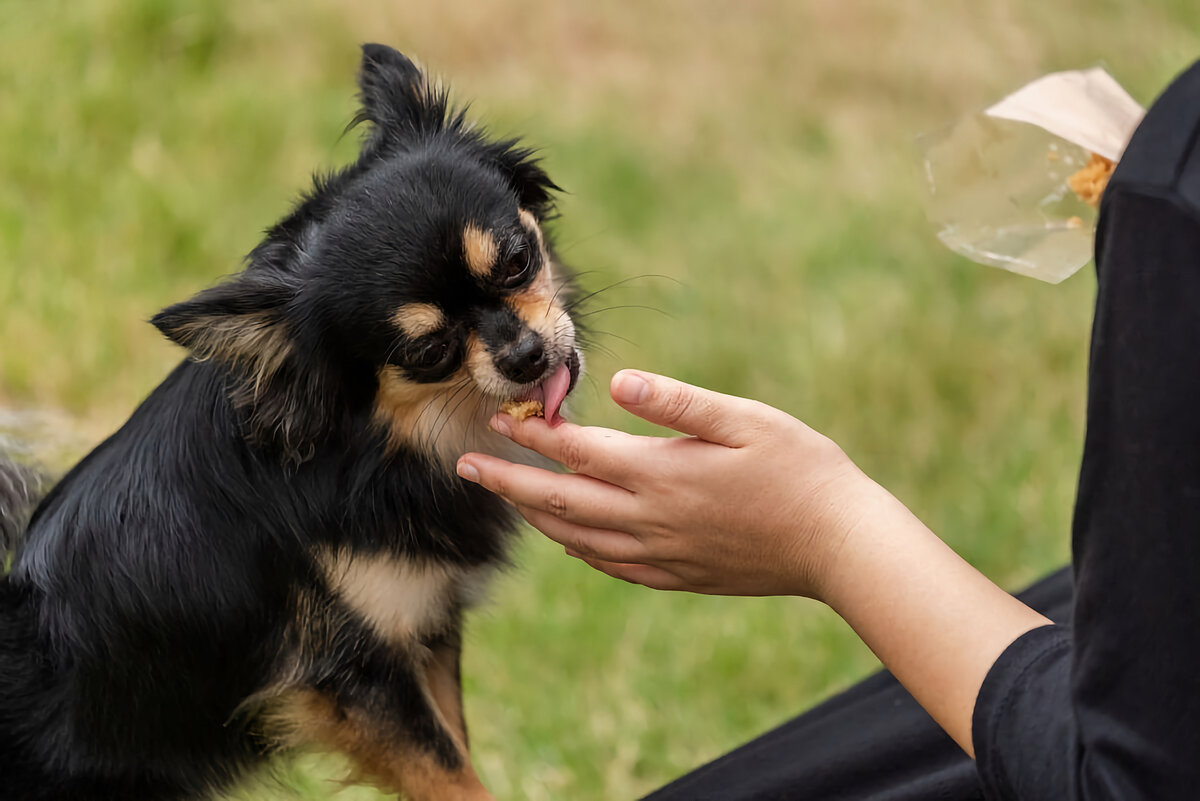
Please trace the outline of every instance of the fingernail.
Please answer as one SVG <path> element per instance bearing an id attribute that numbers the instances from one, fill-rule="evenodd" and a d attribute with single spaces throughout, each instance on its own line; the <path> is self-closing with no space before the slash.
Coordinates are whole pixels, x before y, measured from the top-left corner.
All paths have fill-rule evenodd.
<path id="1" fill-rule="evenodd" d="M 649 391 L 649 385 L 647 381 L 636 373 L 628 371 L 622 371 L 615 376 L 612 388 L 613 399 L 619 402 L 631 404 L 641 404 L 646 398 Z"/>
<path id="2" fill-rule="evenodd" d="M 464 460 L 459 460 L 456 467 L 458 475 L 462 478 L 472 482 L 478 483 L 480 478 L 479 472 L 474 465 Z"/>
<path id="3" fill-rule="evenodd" d="M 503 414 L 496 414 L 490 421 L 489 426 L 498 433 L 506 437 L 510 437 L 512 431 L 508 416 Z"/>

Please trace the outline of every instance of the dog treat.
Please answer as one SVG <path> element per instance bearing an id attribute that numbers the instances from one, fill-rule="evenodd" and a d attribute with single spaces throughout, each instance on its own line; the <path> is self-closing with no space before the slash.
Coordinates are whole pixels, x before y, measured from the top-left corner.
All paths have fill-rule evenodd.
<path id="1" fill-rule="evenodd" d="M 544 416 L 544 407 L 542 402 L 537 400 L 510 400 L 505 402 L 501 405 L 500 410 L 511 416 L 518 421 L 521 422 L 533 416 Z"/>
<path id="2" fill-rule="evenodd" d="M 1115 167 L 1116 162 L 1092 152 L 1091 158 L 1087 165 L 1068 178 L 1068 184 L 1071 189 L 1082 201 L 1095 208 L 1099 207 L 1101 198 Z"/>

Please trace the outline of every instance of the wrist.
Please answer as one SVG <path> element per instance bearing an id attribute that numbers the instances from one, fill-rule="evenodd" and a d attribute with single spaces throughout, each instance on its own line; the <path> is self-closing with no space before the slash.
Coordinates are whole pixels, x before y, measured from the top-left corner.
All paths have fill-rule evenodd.
<path id="1" fill-rule="evenodd" d="M 851 463 L 848 469 L 831 482 L 822 493 L 819 501 L 823 508 L 815 517 L 810 529 L 797 537 L 799 566 L 795 574 L 802 577 L 803 586 L 796 594 L 808 596 L 833 607 L 843 584 L 854 579 L 854 569 L 845 564 L 848 558 L 862 550 L 861 540 L 877 528 L 892 504 L 898 503 L 890 494 Z"/>
<path id="2" fill-rule="evenodd" d="M 845 606 L 860 596 L 863 582 L 876 575 L 881 564 L 893 560 L 899 552 L 913 552 L 920 549 L 922 538 L 937 539 L 904 505 L 882 486 L 860 472 L 839 521 L 828 540 L 820 570 L 814 578 L 815 598 L 841 614 Z"/>

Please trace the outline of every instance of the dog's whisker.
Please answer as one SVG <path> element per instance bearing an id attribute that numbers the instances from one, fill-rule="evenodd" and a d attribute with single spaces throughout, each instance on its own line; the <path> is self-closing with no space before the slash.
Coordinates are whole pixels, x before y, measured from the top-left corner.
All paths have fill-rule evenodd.
<path id="1" fill-rule="evenodd" d="M 499 403 L 490 398 L 478 393 L 476 400 L 475 405 L 470 414 L 471 419 L 480 421 L 481 425 L 472 426 L 469 430 L 470 434 L 468 445 L 468 450 L 477 450 L 480 437 L 483 430 L 482 426 L 487 424 L 479 413 L 492 400 L 495 409 L 485 417 L 489 420 L 499 408 Z"/>
<path id="2" fill-rule="evenodd" d="M 670 281 L 682 287 L 683 283 L 672 277 L 661 274 L 641 274 L 616 281 L 602 288 L 572 299 L 569 303 L 569 308 L 573 310 L 575 308 L 602 294 L 621 287 L 638 280 L 649 279 L 662 279 Z"/>
<path id="3" fill-rule="evenodd" d="M 465 386 L 469 381 L 461 381 L 453 384 L 447 389 L 446 393 L 435 394 L 423 403 L 420 410 L 411 425 L 411 431 L 412 435 L 420 440 L 421 423 L 426 414 L 440 402 L 439 409 L 444 407 L 445 403 L 444 395 L 452 391 L 457 391 L 456 387 Z M 439 414 L 435 412 L 434 417 L 435 424 Z M 421 441 L 424 446 L 429 447 L 430 443 Z"/>
<path id="4" fill-rule="evenodd" d="M 660 314 L 669 319 L 674 319 L 673 315 L 660 308 L 644 304 L 620 304 L 592 310 L 582 314 L 575 315 L 575 319 L 585 319 L 603 313 L 619 310 L 633 309 L 651 311 Z"/>
<path id="5" fill-rule="evenodd" d="M 606 346 L 593 342 L 589 342 L 586 346 L 589 351 L 597 352 L 614 360 L 619 360 L 621 357 L 616 351 Z"/>
<path id="6" fill-rule="evenodd" d="M 473 393 L 467 392 L 458 400 L 453 409 L 443 417 L 441 424 L 435 432 L 432 439 L 435 447 L 438 443 L 440 437 L 446 426 L 452 419 L 464 402 L 470 399 Z"/>
<path id="7" fill-rule="evenodd" d="M 398 349 L 404 345 L 404 338 L 396 337 L 392 346 L 386 355 L 383 361 L 384 364 L 390 364 L 393 356 Z"/>
<path id="8" fill-rule="evenodd" d="M 624 336 L 610 331 L 596 329 L 587 331 L 581 338 L 581 340 L 587 348 L 599 347 L 600 343 L 598 342 L 597 337 L 607 337 L 615 339 L 637 348 L 641 347 L 639 343 Z"/>
<path id="9" fill-rule="evenodd" d="M 439 395 L 437 399 L 441 401 L 431 423 L 425 432 L 426 436 L 425 446 L 430 453 L 436 453 L 439 434 L 442 429 L 453 416 L 453 412 L 446 412 L 449 407 L 460 395 L 464 396 L 469 395 L 473 382 L 467 380 L 454 385 L 453 389 Z"/>

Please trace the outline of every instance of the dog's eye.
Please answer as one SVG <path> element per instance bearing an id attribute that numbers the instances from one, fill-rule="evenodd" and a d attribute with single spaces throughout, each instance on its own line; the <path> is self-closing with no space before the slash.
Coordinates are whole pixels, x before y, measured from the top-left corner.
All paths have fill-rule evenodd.
<path id="1" fill-rule="evenodd" d="M 452 331 L 441 331 L 416 340 L 409 340 L 399 352 L 389 356 L 388 363 L 402 367 L 411 379 L 424 382 L 440 381 L 452 372 L 461 357 L 462 347 L 461 341 Z"/>
<path id="2" fill-rule="evenodd" d="M 444 363 L 448 358 L 451 351 L 449 342 L 443 340 L 430 343 L 420 350 L 415 361 L 415 366 L 426 369 L 438 367 Z"/>
<path id="3" fill-rule="evenodd" d="M 534 261 L 531 250 L 527 247 L 522 247 L 508 258 L 501 269 L 499 278 L 502 286 L 506 288 L 514 288 L 525 282 L 531 273 Z"/>

